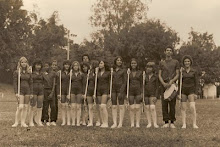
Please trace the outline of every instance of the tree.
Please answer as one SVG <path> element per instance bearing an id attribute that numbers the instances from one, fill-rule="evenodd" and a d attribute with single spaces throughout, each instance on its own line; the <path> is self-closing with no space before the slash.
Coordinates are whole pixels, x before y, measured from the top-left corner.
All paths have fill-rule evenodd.
<path id="1" fill-rule="evenodd" d="M 220 49 L 216 47 L 215 43 L 213 39 L 213 35 L 211 34 L 206 33 L 208 32 L 202 33 L 196 32 L 192 30 L 189 34 L 189 39 L 187 42 L 183 43 L 182 47 L 180 49 L 180 55 L 183 56 L 187 54 L 192 56 L 194 63 L 195 68 L 196 68 L 200 71 L 204 71 L 206 72 L 205 81 L 207 83 L 213 83 L 219 78 L 220 70 L 220 64 L 219 60 L 220 54 Z"/>
<path id="2" fill-rule="evenodd" d="M 90 18 L 90 19 L 92 26 L 96 27 L 102 30 L 107 31 L 113 32 L 118 34 L 121 30 L 125 29 L 129 30 L 130 28 L 139 22 L 144 21 L 146 17 L 146 13 L 147 7 L 141 0 L 98 0 L 92 7 L 93 14 Z"/>
<path id="3" fill-rule="evenodd" d="M 54 12 L 50 18 L 46 21 L 43 19 L 40 20 L 36 26 L 35 24 L 34 31 L 34 38 L 32 43 L 32 47 L 33 47 L 31 55 L 35 58 L 41 58 L 42 60 L 53 59 L 55 56 L 57 60 L 62 60 L 66 58 L 66 52 L 61 48 L 67 44 L 67 40 L 65 36 L 67 34 L 66 30 L 63 25 L 57 25 L 58 19 L 58 12 Z M 58 58 L 56 57 L 60 57 L 60 59 Z"/>
<path id="4" fill-rule="evenodd" d="M 0 65 L 4 67 L 5 68 L 10 68 L 11 63 L 13 63 L 17 62 L 17 58 L 21 56 L 27 56 L 27 54 L 30 49 L 30 40 L 32 36 L 32 25 L 30 24 L 31 20 L 31 16 L 29 15 L 28 14 L 26 10 L 22 10 L 21 8 L 23 5 L 22 0 L 1 0 L 0 3 L 0 33 Z"/>

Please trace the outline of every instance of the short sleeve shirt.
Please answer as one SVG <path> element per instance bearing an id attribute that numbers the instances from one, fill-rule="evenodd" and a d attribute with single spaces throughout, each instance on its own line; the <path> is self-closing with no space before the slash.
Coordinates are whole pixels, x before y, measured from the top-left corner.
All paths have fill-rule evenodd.
<path id="1" fill-rule="evenodd" d="M 178 70 L 180 68 L 179 63 L 177 60 L 173 59 L 169 60 L 165 60 L 160 62 L 159 66 L 159 70 L 161 70 L 161 75 L 164 81 L 167 82 L 174 78 L 176 75 L 176 70 Z"/>

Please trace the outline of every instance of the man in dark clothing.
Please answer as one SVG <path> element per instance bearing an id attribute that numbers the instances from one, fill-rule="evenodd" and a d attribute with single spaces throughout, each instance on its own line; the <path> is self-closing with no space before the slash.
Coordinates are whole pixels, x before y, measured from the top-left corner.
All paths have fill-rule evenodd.
<path id="1" fill-rule="evenodd" d="M 41 119 L 43 122 L 46 121 L 46 125 L 49 126 L 51 125 L 56 126 L 56 113 L 55 98 L 54 94 L 55 90 L 55 83 L 56 73 L 54 71 L 50 70 L 50 63 L 48 62 L 47 61 L 44 65 L 44 70 L 45 70 L 43 74 L 44 82 L 44 95 L 43 106 L 42 115 L 42 119 Z M 50 117 L 51 124 L 49 121 L 49 117 L 48 112 L 49 107 L 51 108 Z"/>
<path id="2" fill-rule="evenodd" d="M 167 47 L 164 52 L 166 57 L 165 60 L 161 61 L 159 67 L 159 79 L 162 85 L 161 86 L 161 94 L 162 108 L 163 120 L 165 123 L 162 127 L 162 128 L 166 128 L 170 127 L 171 128 L 175 128 L 174 121 L 176 120 L 175 116 L 175 112 L 176 98 L 173 98 L 171 101 L 167 100 L 164 99 L 164 94 L 165 90 L 175 83 L 179 76 L 179 63 L 177 60 L 173 59 L 172 58 L 173 52 L 173 48 L 171 47 Z M 169 122 L 170 120 L 171 124 L 169 126 Z M 168 110 L 168 104 L 170 109 Z"/>
<path id="3" fill-rule="evenodd" d="M 58 105 L 57 92 L 57 79 L 56 77 L 55 84 L 55 89 L 54 94 L 55 100 L 56 114 L 56 118 L 55 123 L 57 121 L 58 115 Z M 57 74 L 58 71 L 57 60 L 53 60 L 52 63 L 51 67 L 53 71 Z"/>

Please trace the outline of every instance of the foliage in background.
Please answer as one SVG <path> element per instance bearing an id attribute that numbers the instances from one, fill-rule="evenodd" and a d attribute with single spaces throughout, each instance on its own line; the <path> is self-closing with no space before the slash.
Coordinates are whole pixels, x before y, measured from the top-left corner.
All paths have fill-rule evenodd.
<path id="1" fill-rule="evenodd" d="M 206 72 L 205 81 L 207 83 L 214 83 L 215 81 L 219 81 L 220 69 L 220 59 L 219 61 L 220 53 L 220 49 L 219 47 L 217 48 L 214 42 L 212 34 L 204 33 L 200 33 L 192 30 L 189 34 L 189 40 L 182 45 L 180 49 L 180 55 L 182 56 L 187 54 L 192 56 L 192 57 L 194 61 L 194 66 L 201 71 L 205 71 Z"/>

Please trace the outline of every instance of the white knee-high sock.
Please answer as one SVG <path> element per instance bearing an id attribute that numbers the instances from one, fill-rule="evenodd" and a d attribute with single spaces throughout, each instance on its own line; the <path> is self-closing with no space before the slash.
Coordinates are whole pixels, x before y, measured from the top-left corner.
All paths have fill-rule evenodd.
<path id="1" fill-rule="evenodd" d="M 70 125 L 71 117 L 71 107 L 67 104 L 66 103 L 66 107 L 67 117 L 67 125 Z"/>
<path id="2" fill-rule="evenodd" d="M 134 105 L 130 105 L 130 117 L 131 127 L 134 127 Z"/>
<path id="3" fill-rule="evenodd" d="M 154 125 L 157 125 L 157 115 L 156 114 L 155 105 L 150 105 L 150 108 L 153 121 Z"/>
<path id="4" fill-rule="evenodd" d="M 145 113 L 147 118 L 148 124 L 149 125 L 151 125 L 151 119 L 150 110 L 150 106 L 149 105 L 145 105 Z"/>
<path id="5" fill-rule="evenodd" d="M 140 125 L 141 112 L 142 108 L 141 110 L 141 104 L 136 104 L 136 108 L 135 106 L 136 112 L 136 127 L 139 127 Z"/>
<path id="6" fill-rule="evenodd" d="M 112 115 L 113 121 L 113 125 L 117 125 L 117 105 L 112 105 Z"/>
<path id="7" fill-rule="evenodd" d="M 196 125 L 196 113 L 195 102 L 190 102 L 190 109 L 192 113 L 193 126 L 194 125 Z"/>
<path id="8" fill-rule="evenodd" d="M 61 115 L 62 121 L 62 125 L 65 125 L 66 123 L 66 117 L 65 119 L 66 113 L 66 105 L 65 104 L 61 104 Z"/>
<path id="9" fill-rule="evenodd" d="M 28 107 L 28 104 L 24 104 L 24 106 L 21 112 L 21 125 L 26 125 L 26 121 L 25 123 L 26 119 Z"/>
<path id="10" fill-rule="evenodd" d="M 125 112 L 125 106 L 124 105 L 120 105 L 119 108 L 120 112 L 119 113 L 119 126 L 122 126 Z"/>
<path id="11" fill-rule="evenodd" d="M 76 104 L 72 104 L 71 107 L 71 115 L 72 121 L 72 125 L 75 125 L 76 115 Z"/>
<path id="12" fill-rule="evenodd" d="M 77 104 L 77 109 L 76 107 L 77 111 L 77 125 L 80 125 L 81 113 L 81 104 Z"/>
<path id="13" fill-rule="evenodd" d="M 93 124 L 93 104 L 88 104 L 89 110 L 89 123 L 92 124 Z"/>

